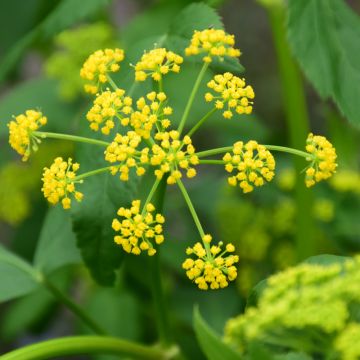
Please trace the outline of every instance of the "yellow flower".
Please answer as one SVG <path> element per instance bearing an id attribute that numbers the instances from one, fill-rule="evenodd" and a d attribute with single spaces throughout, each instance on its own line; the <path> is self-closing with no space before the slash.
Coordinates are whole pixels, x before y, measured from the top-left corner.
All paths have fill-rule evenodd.
<path id="1" fill-rule="evenodd" d="M 312 187 L 315 183 L 329 178 L 335 173 L 337 165 L 336 162 L 337 155 L 335 149 L 329 141 L 325 137 L 321 136 L 317 136 L 310 133 L 308 136 L 306 143 L 306 151 L 311 155 L 308 160 L 311 161 L 311 165 L 307 168 L 306 173 L 305 182 L 307 187 Z"/>
<path id="2" fill-rule="evenodd" d="M 205 62 L 211 62 L 213 57 L 218 57 L 222 58 L 225 56 L 233 57 L 237 57 L 241 55 L 240 50 L 233 47 L 235 43 L 234 35 L 230 35 L 226 34 L 224 30 L 211 29 L 207 29 L 202 31 L 194 31 L 191 41 L 190 45 L 185 50 L 185 54 L 188 56 L 200 54 L 205 53 L 203 60 Z"/>
<path id="3" fill-rule="evenodd" d="M 76 183 L 82 183 L 82 180 L 76 181 L 76 172 L 79 168 L 79 163 L 72 163 L 72 159 L 70 158 L 65 162 L 62 157 L 57 157 L 49 168 L 44 168 L 43 177 L 42 179 L 43 183 L 42 191 L 45 197 L 52 204 L 57 204 L 62 198 L 62 204 L 64 209 L 69 209 L 71 206 L 71 200 L 69 195 L 73 194 L 76 201 L 81 201 L 83 197 L 82 193 L 76 191 L 75 186 Z"/>
<path id="4" fill-rule="evenodd" d="M 9 143 L 13 149 L 23 156 L 22 159 L 24 161 L 28 160 L 31 150 L 37 151 L 37 145 L 40 141 L 32 133 L 47 123 L 47 119 L 42 113 L 35 110 L 27 110 L 25 114 L 21 114 L 17 116 L 13 120 L 8 123 L 9 131 Z"/>
<path id="5" fill-rule="evenodd" d="M 188 255 L 195 255 L 197 259 L 188 258 L 183 262 L 182 267 L 186 270 L 186 274 L 190 280 L 194 281 L 197 286 L 202 290 L 215 289 L 224 288 L 228 286 L 228 282 L 236 279 L 237 275 L 237 268 L 233 265 L 239 261 L 239 257 L 236 255 L 231 255 L 223 256 L 228 253 L 235 252 L 235 247 L 231 244 L 227 244 L 224 251 L 222 250 L 223 244 L 221 241 L 217 246 L 213 245 L 207 249 L 205 249 L 202 244 L 198 242 L 192 247 L 187 248 L 186 253 Z M 209 244 L 211 240 L 205 243 Z M 204 235 L 208 237 L 209 235 Z"/>
<path id="6" fill-rule="evenodd" d="M 160 129 L 164 128 L 165 129 L 171 125 L 171 123 L 167 116 L 172 114 L 172 108 L 168 106 L 164 106 L 166 99 L 166 95 L 162 92 L 159 93 L 153 92 L 146 94 L 146 98 L 142 97 L 136 102 L 137 110 L 132 113 L 129 121 L 131 126 L 135 131 L 140 136 L 145 139 L 149 139 L 154 125 L 156 125 Z M 151 104 L 147 104 L 146 99 L 149 100 Z"/>
<path id="7" fill-rule="evenodd" d="M 338 172 L 332 177 L 330 181 L 330 185 L 336 190 L 342 192 L 353 192 L 357 194 L 360 194 L 360 173 L 354 170 L 346 169 L 348 170 L 342 170 Z"/>
<path id="8" fill-rule="evenodd" d="M 148 76 L 151 76 L 155 81 L 159 81 L 162 77 L 164 75 L 170 72 L 178 73 L 181 70 L 179 65 L 183 62 L 183 58 L 171 51 L 168 51 L 164 48 L 158 48 L 144 53 L 141 59 L 135 66 L 135 81 L 145 81 Z"/>
<path id="9" fill-rule="evenodd" d="M 199 164 L 199 160 L 195 153 L 195 149 L 189 136 L 185 136 L 181 142 L 179 139 L 179 132 L 174 130 L 167 132 L 159 132 L 155 135 L 155 139 L 160 143 L 152 146 L 151 150 L 150 161 L 151 165 L 159 167 L 155 170 L 155 174 L 158 179 L 161 179 L 165 173 L 169 173 L 167 180 L 167 184 L 175 184 L 177 179 L 182 177 L 181 169 L 186 170 L 186 176 L 189 178 L 196 176 L 196 170 L 191 166 Z"/>
<path id="10" fill-rule="evenodd" d="M 233 115 L 233 111 L 235 111 L 239 114 L 250 114 L 252 111 L 252 106 L 253 102 L 248 100 L 254 99 L 255 95 L 253 89 L 250 85 L 246 86 L 245 79 L 242 79 L 228 72 L 221 75 L 215 75 L 214 78 L 206 85 L 212 90 L 220 95 L 215 96 L 209 92 L 205 94 L 205 100 L 208 102 L 215 100 L 215 107 L 218 109 L 224 109 L 225 104 L 227 105 L 223 115 L 226 118 L 231 118 Z"/>
<path id="11" fill-rule="evenodd" d="M 112 228 L 121 234 L 114 237 L 115 243 L 122 246 L 123 250 L 131 254 L 139 255 L 142 251 L 146 251 L 149 256 L 155 255 L 156 251 L 154 244 L 160 245 L 164 240 L 162 224 L 165 222 L 165 218 L 160 214 L 153 214 L 155 207 L 150 203 L 147 204 L 145 208 L 140 211 L 141 204 L 140 200 L 133 200 L 131 208 L 127 208 L 121 207 L 117 213 L 121 218 L 119 221 L 116 217 L 112 223 Z"/>
<path id="12" fill-rule="evenodd" d="M 126 135 L 117 134 L 113 142 L 109 145 L 105 151 L 105 160 L 111 163 L 119 163 L 119 164 L 112 166 L 110 170 L 113 176 L 120 171 L 120 179 L 123 181 L 127 181 L 129 177 L 130 168 L 136 168 L 136 173 L 139 177 L 145 173 L 145 168 L 140 164 L 146 164 L 149 162 L 148 155 L 149 148 L 145 148 L 140 151 L 136 150 L 141 141 L 141 137 L 133 131 L 129 131 Z"/>
<path id="13" fill-rule="evenodd" d="M 233 149 L 233 155 L 226 153 L 223 158 L 226 164 L 225 166 L 225 170 L 230 173 L 236 170 L 237 174 L 230 177 L 228 179 L 229 184 L 233 186 L 239 185 L 245 194 L 254 190 L 254 186 L 263 186 L 266 181 L 270 181 L 274 178 L 275 160 L 271 153 L 264 146 L 259 144 L 255 141 L 252 140 L 245 144 L 241 141 L 234 144 Z"/>
<path id="14" fill-rule="evenodd" d="M 99 126 L 102 125 L 101 129 L 102 133 L 108 135 L 115 125 L 115 119 L 117 119 L 123 124 L 127 124 L 129 121 L 129 115 L 132 111 L 131 104 L 132 106 L 132 101 L 131 97 L 125 96 L 124 97 L 125 91 L 121 89 L 117 89 L 116 91 L 112 92 L 108 90 L 103 92 L 97 96 L 92 107 L 86 115 L 87 119 L 90 123 L 90 128 L 95 131 L 99 131 Z"/>
<path id="15" fill-rule="evenodd" d="M 117 49 L 112 49 L 98 50 L 91 54 L 85 62 L 80 72 L 80 76 L 84 79 L 88 81 L 85 85 L 84 88 L 86 92 L 94 94 L 100 89 L 102 84 L 108 82 L 107 73 L 112 72 L 117 72 L 120 68 L 119 62 L 121 62 L 124 58 L 124 51 L 121 49 L 115 48 Z"/>

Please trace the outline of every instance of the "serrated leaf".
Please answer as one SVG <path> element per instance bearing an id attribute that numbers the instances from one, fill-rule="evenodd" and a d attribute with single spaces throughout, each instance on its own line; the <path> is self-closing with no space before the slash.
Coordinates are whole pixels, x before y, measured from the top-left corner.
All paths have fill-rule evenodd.
<path id="1" fill-rule="evenodd" d="M 65 265 L 79 263 L 81 260 L 80 252 L 76 246 L 76 237 L 72 230 L 72 224 L 69 212 L 66 212 L 60 205 L 49 209 L 42 228 L 34 257 L 34 266 L 46 274 L 49 274 L 55 270 Z"/>
<path id="2" fill-rule="evenodd" d="M 238 360 L 242 357 L 230 347 L 223 342 L 220 338 L 206 323 L 201 316 L 198 308 L 196 307 L 194 310 L 193 320 L 195 333 L 198 341 L 202 350 L 206 356 L 210 360 Z"/>
<path id="3" fill-rule="evenodd" d="M 0 302 L 6 301 L 29 293 L 38 287 L 39 282 L 39 274 L 32 266 L 22 259 L 8 250 L 4 247 L 0 245 Z"/>
<path id="4" fill-rule="evenodd" d="M 360 89 L 358 85 L 360 81 L 360 18 L 341 0 L 289 0 L 289 13 L 288 30 L 289 42 L 295 55 L 307 77 L 323 98 L 332 98 L 338 106 L 340 110 L 353 124 L 360 125 L 360 110 L 357 104 L 360 94 Z"/>

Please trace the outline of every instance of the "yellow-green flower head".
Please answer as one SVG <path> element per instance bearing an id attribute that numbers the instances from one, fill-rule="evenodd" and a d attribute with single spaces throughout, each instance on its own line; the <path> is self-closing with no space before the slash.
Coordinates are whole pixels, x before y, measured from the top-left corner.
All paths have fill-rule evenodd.
<path id="1" fill-rule="evenodd" d="M 107 73 L 112 72 L 117 72 L 120 68 L 119 62 L 121 62 L 124 58 L 124 51 L 121 49 L 115 48 L 117 49 L 112 49 L 98 50 L 96 51 L 88 57 L 80 71 L 80 76 L 84 79 L 88 81 L 84 86 L 85 91 L 89 93 L 96 94 L 104 83 L 108 82 Z"/>
<path id="2" fill-rule="evenodd" d="M 123 181 L 128 181 L 130 169 L 135 167 L 137 176 L 142 176 L 145 172 L 145 168 L 140 165 L 149 163 L 148 153 L 149 151 L 148 147 L 138 152 L 137 148 L 141 141 L 141 137 L 133 131 L 129 131 L 126 135 L 117 134 L 114 140 L 107 148 L 104 153 L 105 155 L 105 160 L 111 163 L 119 163 L 111 167 L 110 172 L 114 175 L 120 172 L 120 179 Z"/>
<path id="3" fill-rule="evenodd" d="M 208 102 L 215 101 L 215 107 L 218 109 L 223 109 L 223 117 L 230 119 L 233 115 L 233 111 L 239 114 L 251 114 L 253 107 L 253 102 L 251 101 L 255 96 L 253 88 L 249 85 L 246 86 L 245 80 L 238 77 L 229 72 L 222 75 L 215 75 L 214 78 L 206 85 L 215 92 L 215 95 L 209 92 L 205 94 L 205 100 Z"/>
<path id="4" fill-rule="evenodd" d="M 159 167 L 155 170 L 155 174 L 158 179 L 162 178 L 164 174 L 169 173 L 167 180 L 167 184 L 175 184 L 177 179 L 181 179 L 182 175 L 181 170 L 186 170 L 186 176 L 189 178 L 196 176 L 196 170 L 193 166 L 198 164 L 199 160 L 195 153 L 195 149 L 189 136 L 185 136 L 182 140 L 179 140 L 179 132 L 174 130 L 167 132 L 159 132 L 155 135 L 155 139 L 160 143 L 152 146 L 151 150 L 150 161 L 151 165 Z"/>
<path id="5" fill-rule="evenodd" d="M 348 169 L 346 170 L 342 170 L 338 172 L 332 177 L 330 181 L 330 185 L 336 190 L 342 192 L 353 192 L 357 194 L 360 194 L 360 173 L 356 171 Z"/>
<path id="6" fill-rule="evenodd" d="M 233 147 L 233 154 L 226 153 L 223 158 L 226 164 L 225 169 L 228 173 L 237 172 L 237 174 L 228 178 L 228 183 L 232 186 L 239 185 L 245 194 L 254 190 L 254 186 L 263 186 L 267 181 L 271 181 L 274 176 L 275 164 L 275 160 L 271 153 L 267 150 L 265 146 L 259 144 L 255 141 L 252 140 L 245 144 L 241 141 L 235 143 Z"/>
<path id="7" fill-rule="evenodd" d="M 47 119 L 42 113 L 35 110 L 27 110 L 25 114 L 21 114 L 17 116 L 13 120 L 8 123 L 9 131 L 9 143 L 13 149 L 23 156 L 22 159 L 24 161 L 28 160 L 31 150 L 37 151 L 37 144 L 39 140 L 31 134 L 47 123 Z"/>
<path id="8" fill-rule="evenodd" d="M 140 200 L 133 200 L 131 208 L 126 208 L 122 207 L 118 210 L 117 214 L 121 217 L 120 220 L 114 219 L 112 223 L 112 228 L 121 234 L 114 237 L 115 243 L 122 246 L 123 249 L 128 253 L 139 255 L 142 251 L 146 251 L 149 256 L 155 255 L 156 251 L 153 244 L 162 244 L 164 240 L 163 231 L 163 224 L 165 220 L 164 216 L 159 213 L 154 214 L 155 208 L 150 202 L 141 211 L 141 204 Z"/>
<path id="9" fill-rule="evenodd" d="M 158 48 L 144 53 L 141 59 L 135 66 L 135 81 L 145 81 L 148 76 L 150 76 L 156 81 L 160 81 L 162 77 L 170 72 L 178 73 L 180 70 L 180 65 L 183 61 L 183 58 L 171 51 L 168 51 L 164 48 Z"/>
<path id="10" fill-rule="evenodd" d="M 306 172 L 305 183 L 307 187 L 311 187 L 316 183 L 329 178 L 335 173 L 337 165 L 336 162 L 337 155 L 334 147 L 325 137 L 321 136 L 313 135 L 311 132 L 308 136 L 306 143 L 306 151 L 311 155 L 308 160 L 311 161 L 311 165 L 307 168 Z"/>
<path id="11" fill-rule="evenodd" d="M 80 166 L 78 163 L 72 163 L 72 159 L 70 158 L 65 162 L 62 157 L 57 157 L 49 168 L 44 168 L 42 180 L 43 182 L 42 192 L 44 193 L 44 197 L 52 204 L 56 204 L 61 200 L 64 209 L 69 209 L 71 206 L 71 202 L 70 195 L 74 195 L 74 197 L 77 201 L 81 201 L 83 197 L 82 193 L 76 191 L 75 186 L 76 183 L 82 183 L 82 180 L 76 181 L 76 172 Z"/>
<path id="12" fill-rule="evenodd" d="M 229 281 L 235 280 L 237 276 L 237 268 L 233 265 L 239 261 L 239 257 L 236 255 L 226 255 L 226 254 L 235 252 L 235 247 L 230 243 L 226 245 L 225 250 L 222 250 L 223 244 L 221 241 L 218 245 L 212 245 L 210 248 L 210 243 L 212 239 L 210 235 L 205 235 L 203 239 L 205 243 L 209 244 L 209 249 L 205 249 L 203 245 L 198 241 L 193 247 L 189 247 L 186 251 L 187 255 L 194 255 L 197 259 L 188 258 L 183 262 L 182 267 L 186 270 L 186 274 L 190 280 L 194 281 L 200 290 L 216 289 L 228 287 Z"/>
<path id="13" fill-rule="evenodd" d="M 87 119 L 90 123 L 90 128 L 95 131 L 98 131 L 100 127 L 103 134 L 108 135 L 115 125 L 115 120 L 118 119 L 122 123 L 127 124 L 129 121 L 129 115 L 132 111 L 132 98 L 128 96 L 124 96 L 126 90 L 118 89 L 116 91 L 112 92 L 108 90 L 103 92 L 97 96 L 92 107 L 86 115 Z"/>
<path id="14" fill-rule="evenodd" d="M 190 45 L 185 50 L 185 54 L 188 56 L 202 54 L 206 54 L 203 58 L 203 62 L 211 62 L 214 57 L 222 58 L 226 56 L 233 57 L 238 57 L 242 54 L 239 49 L 235 49 L 234 46 L 235 42 L 234 35 L 230 35 L 226 34 L 224 30 L 214 29 L 207 29 L 202 31 L 194 31 L 191 41 Z"/>
<path id="15" fill-rule="evenodd" d="M 335 349 L 341 354 L 340 358 L 343 360 L 358 360 L 360 357 L 360 324 L 355 322 L 350 322 L 341 334 L 336 338 L 335 343 Z"/>
<path id="16" fill-rule="evenodd" d="M 164 106 L 167 96 L 162 92 L 157 93 L 155 92 L 149 92 L 146 97 L 141 97 L 136 103 L 137 111 L 134 111 L 131 115 L 128 123 L 123 122 L 123 125 L 128 125 L 130 122 L 130 125 L 135 131 L 140 136 L 145 139 L 149 139 L 152 130 L 155 125 L 159 128 L 167 129 L 171 124 L 171 123 L 167 116 L 172 114 L 173 110 L 170 106 Z"/>
<path id="17" fill-rule="evenodd" d="M 330 222 L 333 220 L 335 211 L 335 206 L 334 201 L 331 200 L 326 198 L 318 198 L 316 199 L 315 199 L 313 211 L 314 211 L 314 217 L 315 217 L 321 221 L 326 222 Z"/>

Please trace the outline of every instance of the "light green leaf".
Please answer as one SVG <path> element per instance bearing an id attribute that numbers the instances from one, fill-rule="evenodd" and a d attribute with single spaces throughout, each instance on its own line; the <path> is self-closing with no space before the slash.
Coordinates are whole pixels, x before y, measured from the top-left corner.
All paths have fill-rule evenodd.
<path id="1" fill-rule="evenodd" d="M 288 30 L 289 40 L 293 53 L 299 62 L 308 79 L 314 86 L 323 98 L 332 98 L 338 106 L 341 112 L 354 124 L 360 125 L 360 109 L 357 102 L 360 97 L 360 52 L 360 18 L 341 0 L 289 0 L 289 13 Z"/>
<path id="2" fill-rule="evenodd" d="M 206 323 L 202 318 L 199 311 L 197 307 L 194 310 L 194 329 L 199 343 L 201 348 L 206 356 L 210 360 L 238 360 L 242 357 L 230 347 L 223 342 L 220 338 Z"/>
<path id="3" fill-rule="evenodd" d="M 60 205 L 49 209 L 41 231 L 34 258 L 34 266 L 46 274 L 49 274 L 55 270 L 65 265 L 79 263 L 81 260 L 80 252 L 76 246 L 76 237 L 72 230 L 72 224 L 69 212 L 66 212 Z"/>
<path id="4" fill-rule="evenodd" d="M 318 265 L 327 266 L 332 265 L 337 263 L 342 264 L 344 264 L 347 259 L 351 259 L 350 257 L 340 256 L 328 254 L 323 254 L 319 255 L 310 257 L 303 262 L 314 265 Z"/>
<path id="5" fill-rule="evenodd" d="M 6 248 L 0 245 L 0 302 L 6 301 L 29 293 L 37 287 L 41 280 L 41 274 L 37 271 L 29 264 L 16 255 L 7 250 Z"/>

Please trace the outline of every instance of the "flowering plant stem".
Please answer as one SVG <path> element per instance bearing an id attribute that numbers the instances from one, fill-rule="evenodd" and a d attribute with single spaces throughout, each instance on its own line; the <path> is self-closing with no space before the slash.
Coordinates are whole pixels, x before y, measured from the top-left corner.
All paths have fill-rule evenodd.
<path id="1" fill-rule="evenodd" d="M 1 356 L 1 360 L 39 360 L 70 355 L 93 354 L 104 354 L 123 355 L 138 359 L 150 359 L 157 360 L 173 358 L 177 351 L 174 347 L 165 351 L 160 349 L 145 346 L 125 340 L 117 338 L 101 336 L 76 336 L 74 337 L 67 337 L 45 341 L 18 349 Z"/>
<path id="2" fill-rule="evenodd" d="M 204 117 L 199 120 L 187 134 L 188 136 L 192 136 L 200 127 L 211 115 L 217 111 L 217 108 L 213 108 L 213 109 L 208 112 L 208 113 L 204 115 Z"/>
<path id="3" fill-rule="evenodd" d="M 107 147 L 110 143 L 108 142 L 90 138 L 72 135 L 66 134 L 54 133 L 50 132 L 34 131 L 32 134 L 37 137 L 45 139 L 45 138 L 49 138 L 79 142 L 92 144 Z"/>
<path id="4" fill-rule="evenodd" d="M 201 238 L 208 257 L 211 258 L 210 245 L 203 240 L 205 233 L 203 229 L 201 224 L 194 207 L 189 196 L 185 187 L 180 179 L 177 179 L 177 184 L 179 187 L 187 204 L 194 221 L 199 232 Z"/>
<path id="5" fill-rule="evenodd" d="M 198 76 L 196 80 L 190 95 L 180 122 L 178 129 L 180 135 L 184 127 L 190 111 L 192 105 L 202 80 L 204 76 L 209 65 L 209 63 L 205 62 L 202 67 Z"/>
<path id="6" fill-rule="evenodd" d="M 284 26 L 286 20 L 285 5 L 269 7 L 268 11 L 277 57 L 283 93 L 283 99 L 286 115 L 287 126 L 289 134 L 290 145 L 295 148 L 300 148 L 302 145 L 302 140 L 309 132 L 309 123 L 305 96 L 301 76 L 297 67 L 293 60 L 287 41 Z M 304 187 L 301 181 L 297 176 L 295 186 L 295 196 L 297 207 L 297 228 L 295 234 L 295 239 L 297 250 L 297 256 L 299 261 L 316 254 L 316 242 L 314 238 L 314 221 L 312 217 L 313 199 L 313 194 Z M 298 159 L 294 159 L 295 168 L 298 173 L 302 171 L 303 167 L 302 162 Z"/>

